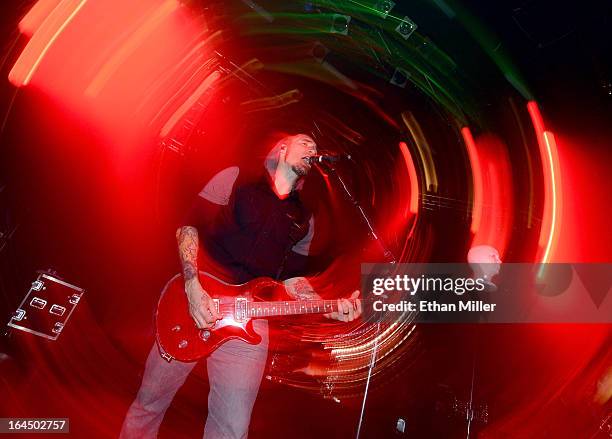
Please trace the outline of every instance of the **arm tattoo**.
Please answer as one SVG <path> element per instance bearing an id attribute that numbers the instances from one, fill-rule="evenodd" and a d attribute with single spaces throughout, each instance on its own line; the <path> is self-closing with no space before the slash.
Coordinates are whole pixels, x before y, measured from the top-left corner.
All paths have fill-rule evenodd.
<path id="1" fill-rule="evenodd" d="M 196 228 L 191 226 L 185 226 L 180 229 L 177 237 L 179 253 L 185 281 L 187 281 L 197 277 L 198 272 L 197 267 L 198 241 L 198 233 Z"/>

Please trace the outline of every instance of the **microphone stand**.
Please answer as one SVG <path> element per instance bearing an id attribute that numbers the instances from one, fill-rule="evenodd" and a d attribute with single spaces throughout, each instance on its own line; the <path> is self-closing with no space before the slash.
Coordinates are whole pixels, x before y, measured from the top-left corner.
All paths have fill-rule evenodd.
<path id="1" fill-rule="evenodd" d="M 387 263 L 396 264 L 397 260 L 391 251 L 385 245 L 376 232 L 369 217 L 349 189 L 345 182 L 332 164 L 327 163 L 327 171 L 335 176 L 339 183 L 344 193 L 347 198 L 359 213 L 360 218 L 367 229 L 369 238 L 377 244 Z M 356 434 L 356 439 L 360 439 L 367 398 L 373 370 L 376 364 L 376 360 L 378 348 L 380 329 L 380 319 L 378 319 L 369 367 L 366 382 L 357 431 Z M 315 162 L 319 165 L 321 163 Z"/>
<path id="2" fill-rule="evenodd" d="M 326 170 L 335 176 L 339 183 L 348 200 L 356 209 L 359 212 L 361 220 L 367 229 L 369 238 L 377 244 L 387 263 L 394 264 L 398 262 L 393 254 L 385 245 L 376 232 L 367 214 L 353 195 L 349 189 L 345 182 L 332 164 L 326 163 Z M 319 165 L 326 162 L 314 162 Z"/>

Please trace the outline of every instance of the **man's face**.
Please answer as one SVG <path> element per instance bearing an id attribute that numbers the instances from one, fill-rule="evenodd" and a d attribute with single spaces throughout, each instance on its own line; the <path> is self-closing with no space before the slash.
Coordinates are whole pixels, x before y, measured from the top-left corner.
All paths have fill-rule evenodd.
<path id="1" fill-rule="evenodd" d="M 316 144 L 310 136 L 303 134 L 298 134 L 298 135 L 291 137 L 288 142 L 285 157 L 285 161 L 296 174 L 301 177 L 307 175 L 311 168 L 308 158 L 317 154 L 317 149 Z"/>
<path id="2" fill-rule="evenodd" d="M 492 251 L 488 254 L 488 258 L 489 260 L 487 266 L 488 273 L 487 274 L 491 277 L 492 277 L 498 274 L 500 270 L 501 266 L 501 262 L 502 262 L 499 256 L 499 253 L 495 250 L 496 251 Z"/>
<path id="3" fill-rule="evenodd" d="M 473 268 L 476 267 L 482 271 L 488 278 L 491 278 L 499 273 L 502 261 L 501 260 L 498 252 L 494 247 L 487 245 L 480 245 L 471 249 L 468 255 L 468 261 Z"/>

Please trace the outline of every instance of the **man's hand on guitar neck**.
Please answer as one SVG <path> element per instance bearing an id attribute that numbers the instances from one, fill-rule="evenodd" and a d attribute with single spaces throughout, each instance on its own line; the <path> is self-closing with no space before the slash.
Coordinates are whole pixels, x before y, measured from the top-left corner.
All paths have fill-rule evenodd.
<path id="1" fill-rule="evenodd" d="M 186 292 L 189 304 L 189 312 L 196 324 L 198 328 L 205 329 L 210 329 L 215 325 L 216 321 L 222 318 L 222 317 L 217 311 L 213 300 L 203 288 L 200 283 L 197 277 L 186 281 L 185 284 L 185 292 Z"/>
<path id="2" fill-rule="evenodd" d="M 359 290 L 355 290 L 349 298 L 350 299 L 343 298 L 338 300 L 338 312 L 334 312 L 323 315 L 330 319 L 337 320 L 345 322 L 349 322 L 354 320 L 360 316 L 362 312 L 361 302 L 359 298 L 360 292 Z"/>
<path id="3" fill-rule="evenodd" d="M 360 291 L 356 289 L 348 299 L 344 298 L 338 300 L 338 312 L 324 314 L 325 318 L 345 322 L 349 322 L 354 320 L 362 314 L 361 302 L 359 298 Z M 285 289 L 290 296 L 298 300 L 305 300 L 322 299 L 314 290 L 314 289 L 306 277 L 296 277 L 284 281 Z"/>

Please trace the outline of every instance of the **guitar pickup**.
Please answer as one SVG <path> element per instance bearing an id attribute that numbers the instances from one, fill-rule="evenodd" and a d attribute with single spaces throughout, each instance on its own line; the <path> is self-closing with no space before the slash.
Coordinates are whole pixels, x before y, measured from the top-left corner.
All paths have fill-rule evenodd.
<path id="1" fill-rule="evenodd" d="M 31 306 L 42 310 L 43 309 L 44 309 L 47 303 L 47 301 L 42 299 L 38 297 L 34 297 L 30 302 L 30 304 Z"/>
<path id="2" fill-rule="evenodd" d="M 247 299 L 238 297 L 235 302 L 235 319 L 238 321 L 246 321 L 247 317 Z"/>
<path id="3" fill-rule="evenodd" d="M 65 313 L 66 309 L 65 307 L 55 304 L 50 308 L 49 312 L 56 315 L 61 316 Z"/>

